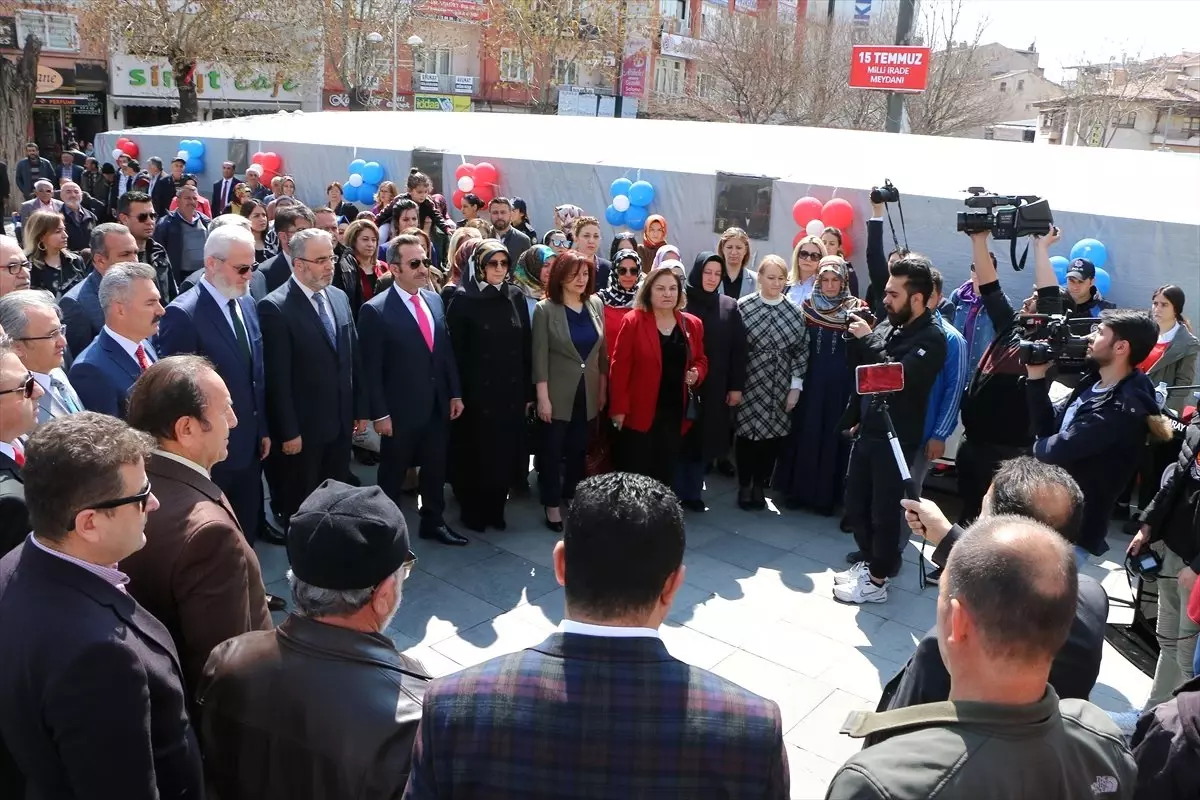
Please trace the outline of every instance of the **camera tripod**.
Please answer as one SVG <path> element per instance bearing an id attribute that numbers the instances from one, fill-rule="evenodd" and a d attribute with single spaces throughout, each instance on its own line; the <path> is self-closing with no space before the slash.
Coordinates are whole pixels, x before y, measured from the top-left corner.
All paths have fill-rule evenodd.
<path id="1" fill-rule="evenodd" d="M 904 497 L 909 500 L 920 501 L 920 487 L 916 485 L 905 459 L 890 413 L 887 400 L 889 393 L 880 393 L 872 396 L 871 407 L 882 416 L 887 429 L 887 440 L 900 475 L 902 479 Z M 928 583 L 925 565 L 925 550 L 926 540 L 922 539 L 921 551 L 918 564 L 919 572 L 919 589 L 925 589 Z"/>

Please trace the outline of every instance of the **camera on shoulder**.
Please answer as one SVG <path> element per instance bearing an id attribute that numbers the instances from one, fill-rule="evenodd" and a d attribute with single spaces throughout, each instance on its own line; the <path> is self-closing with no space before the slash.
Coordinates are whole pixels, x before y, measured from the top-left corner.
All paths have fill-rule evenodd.
<path id="1" fill-rule="evenodd" d="M 1049 234 L 1053 225 L 1053 217 L 1048 201 L 1035 195 L 1015 196 L 1003 196 L 988 192 L 982 187 L 970 187 L 967 191 L 972 195 L 963 201 L 969 210 L 957 214 L 957 231 L 967 233 L 990 232 L 993 239 L 1008 240 L 1031 235 L 1041 236 Z"/>
<path id="2" fill-rule="evenodd" d="M 1054 361 L 1062 373 L 1076 373 L 1084 371 L 1090 337 L 1095 320 L 1088 318 L 1068 318 L 1063 315 L 1023 314 L 1018 317 L 1018 331 L 1020 338 L 1018 346 L 1018 356 L 1021 363 L 1027 366 L 1038 366 Z"/>

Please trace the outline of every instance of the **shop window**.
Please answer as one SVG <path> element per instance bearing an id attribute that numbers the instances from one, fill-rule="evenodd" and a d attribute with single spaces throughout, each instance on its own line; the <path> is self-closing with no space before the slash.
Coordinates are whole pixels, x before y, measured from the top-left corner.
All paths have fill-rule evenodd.
<path id="1" fill-rule="evenodd" d="M 77 32 L 77 19 L 74 15 L 18 10 L 16 14 L 17 35 L 19 46 L 23 47 L 28 34 L 35 34 L 43 43 L 43 50 L 55 52 L 79 52 L 79 40 Z"/>

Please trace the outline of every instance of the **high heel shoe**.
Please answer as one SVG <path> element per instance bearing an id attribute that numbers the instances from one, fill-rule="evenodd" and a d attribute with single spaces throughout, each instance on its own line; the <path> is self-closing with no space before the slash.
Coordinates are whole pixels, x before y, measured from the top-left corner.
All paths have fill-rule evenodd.
<path id="1" fill-rule="evenodd" d="M 558 533 L 562 533 L 564 529 L 562 520 L 556 521 L 549 520 L 548 509 L 544 506 L 544 523 L 547 528 L 553 532 Z"/>

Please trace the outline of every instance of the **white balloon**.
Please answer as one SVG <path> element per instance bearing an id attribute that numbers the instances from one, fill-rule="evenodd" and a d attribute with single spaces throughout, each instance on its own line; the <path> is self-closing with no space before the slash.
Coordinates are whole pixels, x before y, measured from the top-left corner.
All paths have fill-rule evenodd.
<path id="1" fill-rule="evenodd" d="M 470 176 L 465 175 L 457 180 L 457 186 L 459 190 L 465 193 L 469 193 L 473 191 L 475 184 L 474 179 Z"/>
<path id="2" fill-rule="evenodd" d="M 351 186 L 357 187 L 362 185 L 363 179 L 360 174 L 351 174 L 347 180 L 347 184 Z"/>
<path id="3" fill-rule="evenodd" d="M 626 195 L 619 195 L 613 198 L 612 203 L 613 207 L 620 212 L 624 212 L 628 210 L 630 206 L 630 198 Z"/>
<path id="4" fill-rule="evenodd" d="M 181 159 L 185 161 L 191 156 L 186 150 L 181 150 L 177 152 L 176 158 Z"/>
<path id="5" fill-rule="evenodd" d="M 819 237 L 823 232 L 826 226 L 821 220 L 816 219 L 809 222 L 805 228 L 806 234 L 810 236 Z"/>
<path id="6" fill-rule="evenodd" d="M 112 156 L 115 161 L 119 159 L 122 155 L 124 155 L 123 151 L 118 148 L 114 148 L 112 152 Z"/>

